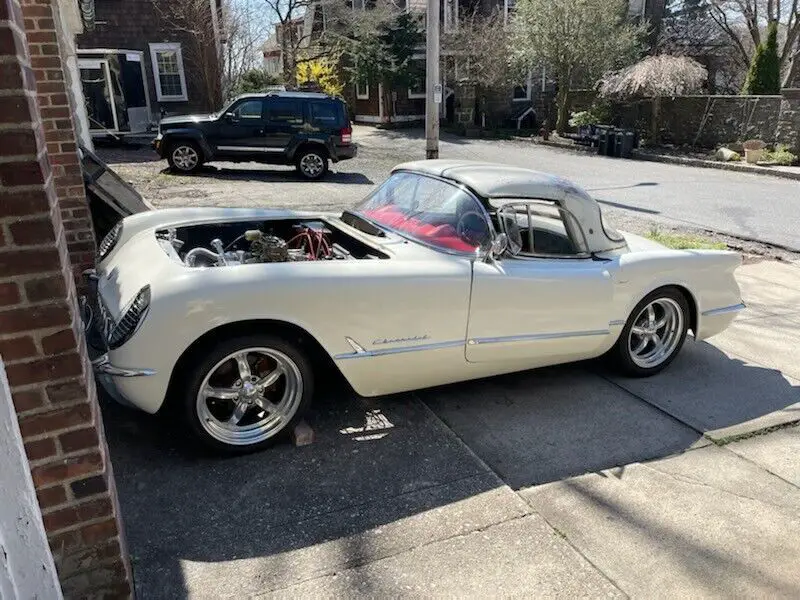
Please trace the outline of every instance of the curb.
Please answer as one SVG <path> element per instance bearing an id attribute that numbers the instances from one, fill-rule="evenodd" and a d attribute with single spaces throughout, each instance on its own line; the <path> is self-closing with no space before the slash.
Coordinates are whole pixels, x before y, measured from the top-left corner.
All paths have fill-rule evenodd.
<path id="1" fill-rule="evenodd" d="M 669 156 L 645 153 L 634 150 L 632 159 L 645 161 L 715 169 L 733 171 L 757 175 L 777 177 L 787 179 L 796 180 L 800 180 L 800 172 L 791 172 L 772 170 L 767 167 L 754 167 L 731 163 L 704 160 L 699 159 Z"/>

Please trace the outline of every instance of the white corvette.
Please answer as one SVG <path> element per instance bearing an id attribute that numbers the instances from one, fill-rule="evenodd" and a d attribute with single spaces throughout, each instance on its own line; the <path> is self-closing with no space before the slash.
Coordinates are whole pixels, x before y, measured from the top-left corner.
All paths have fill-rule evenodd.
<path id="1" fill-rule="evenodd" d="M 674 359 L 690 329 L 698 340 L 723 331 L 744 306 L 733 274 L 742 257 L 731 251 L 671 250 L 637 236 L 618 233 L 603 222 L 599 206 L 589 195 L 565 180 L 524 169 L 484 163 L 440 160 L 402 164 L 365 200 L 339 216 L 260 209 L 201 208 L 159 210 L 127 217 L 100 245 L 91 308 L 105 353 L 93 363 L 99 379 L 115 398 L 153 414 L 165 405 L 175 409 L 187 431 L 215 449 L 236 452 L 262 447 L 292 426 L 311 402 L 318 366 L 333 363 L 359 395 L 375 396 L 606 355 L 632 377 L 656 374 Z"/>

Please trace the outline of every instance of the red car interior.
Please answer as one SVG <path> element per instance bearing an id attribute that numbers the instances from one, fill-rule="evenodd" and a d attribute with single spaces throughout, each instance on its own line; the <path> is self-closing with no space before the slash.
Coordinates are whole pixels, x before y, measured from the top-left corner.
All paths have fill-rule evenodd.
<path id="1" fill-rule="evenodd" d="M 440 247 L 465 252 L 474 252 L 477 247 L 460 238 L 457 234 L 456 228 L 449 224 L 442 224 L 438 225 L 425 222 L 405 214 L 394 205 L 386 205 L 379 208 L 367 211 L 364 214 L 376 222 L 401 232 L 406 233 L 428 243 Z"/>

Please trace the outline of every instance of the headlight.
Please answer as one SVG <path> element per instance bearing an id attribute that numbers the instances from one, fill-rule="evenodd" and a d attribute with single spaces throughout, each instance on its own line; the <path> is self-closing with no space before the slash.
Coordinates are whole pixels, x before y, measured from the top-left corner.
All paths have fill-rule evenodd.
<path id="1" fill-rule="evenodd" d="M 145 316 L 150 304 L 151 295 L 149 284 L 139 291 L 135 298 L 129 304 L 127 308 L 123 311 L 120 319 L 111 329 L 107 337 L 107 341 L 109 349 L 114 349 L 119 347 L 129 340 L 136 331 Z"/>
<path id="2" fill-rule="evenodd" d="M 121 237 L 122 227 L 122 222 L 120 221 L 109 231 L 98 246 L 97 255 L 97 261 L 98 263 L 104 259 L 113 249 Z"/>

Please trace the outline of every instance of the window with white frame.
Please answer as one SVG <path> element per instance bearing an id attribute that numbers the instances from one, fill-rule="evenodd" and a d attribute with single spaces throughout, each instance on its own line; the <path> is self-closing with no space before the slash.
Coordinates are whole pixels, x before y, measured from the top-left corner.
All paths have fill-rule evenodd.
<path id="1" fill-rule="evenodd" d="M 520 85 L 515 86 L 513 89 L 513 101 L 516 102 L 530 101 L 532 97 L 532 72 L 528 71 L 525 81 Z"/>
<path id="2" fill-rule="evenodd" d="M 408 89 L 408 98 L 413 99 L 426 98 L 426 87 L 425 83 L 426 77 L 426 66 L 425 59 L 421 57 L 414 57 L 411 61 L 413 72 L 413 83 Z"/>
<path id="3" fill-rule="evenodd" d="M 369 81 L 366 79 L 357 79 L 355 85 L 356 98 L 360 100 L 369 100 Z"/>
<path id="4" fill-rule="evenodd" d="M 180 43 L 155 43 L 149 45 L 156 90 L 157 100 L 165 102 L 174 101 L 184 101 L 188 100 L 181 47 Z"/>

